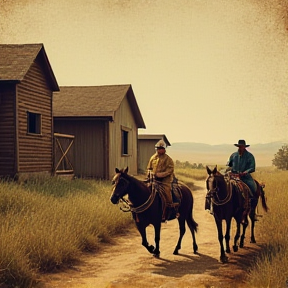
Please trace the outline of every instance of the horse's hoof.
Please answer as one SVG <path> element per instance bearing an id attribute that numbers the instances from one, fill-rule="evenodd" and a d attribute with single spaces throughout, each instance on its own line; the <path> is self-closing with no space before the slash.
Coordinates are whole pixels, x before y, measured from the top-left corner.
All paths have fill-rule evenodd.
<path id="1" fill-rule="evenodd" d="M 252 237 L 250 243 L 256 243 L 256 241 L 253 237 L 253 240 Z"/>
<path id="2" fill-rule="evenodd" d="M 227 263 L 228 261 L 228 257 L 225 255 L 220 257 L 220 261 L 223 263 Z"/>
<path id="3" fill-rule="evenodd" d="M 147 248 L 150 253 L 153 253 L 155 248 L 153 245 L 149 245 L 151 246 L 147 246 L 149 247 Z"/>
<path id="4" fill-rule="evenodd" d="M 152 255 L 156 258 L 160 258 L 160 253 L 156 254 L 154 254 Z"/>
<path id="5" fill-rule="evenodd" d="M 236 245 L 233 246 L 233 251 L 236 252 L 238 251 L 238 246 Z"/>
<path id="6" fill-rule="evenodd" d="M 198 247 L 197 245 L 193 245 L 193 249 L 195 255 L 196 253 L 197 255 Z"/>
<path id="7" fill-rule="evenodd" d="M 240 243 L 239 247 L 242 248 L 244 247 L 244 243 Z"/>
<path id="8" fill-rule="evenodd" d="M 173 253 L 173 255 L 178 255 L 178 253 L 179 255 L 178 250 L 175 249 Z"/>
<path id="9" fill-rule="evenodd" d="M 226 248 L 226 253 L 231 253 L 231 251 L 229 247 L 227 250 Z"/>

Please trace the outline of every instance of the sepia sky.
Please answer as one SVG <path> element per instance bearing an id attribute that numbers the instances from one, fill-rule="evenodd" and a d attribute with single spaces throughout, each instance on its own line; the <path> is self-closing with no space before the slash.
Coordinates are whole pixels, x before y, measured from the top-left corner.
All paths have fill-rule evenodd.
<path id="1" fill-rule="evenodd" d="M 264 143 L 274 141 L 288 142 L 288 0 L 126 0 L 0 0 L 0 44 L 43 43 L 59 86 L 66 86 L 131 84 L 147 129 L 140 129 L 139 133 L 158 133 L 165 134 L 170 142 L 200 142 L 210 144 L 235 143 L 240 139 L 245 139 L 249 144 Z"/>

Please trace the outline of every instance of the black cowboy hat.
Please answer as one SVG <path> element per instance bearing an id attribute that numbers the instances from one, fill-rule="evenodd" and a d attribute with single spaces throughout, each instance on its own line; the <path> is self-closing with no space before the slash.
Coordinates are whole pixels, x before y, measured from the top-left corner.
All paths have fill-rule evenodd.
<path id="1" fill-rule="evenodd" d="M 246 141 L 242 139 L 240 139 L 239 141 L 238 139 L 238 144 L 233 144 L 237 147 L 242 146 L 248 147 L 251 145 L 246 145 Z"/>

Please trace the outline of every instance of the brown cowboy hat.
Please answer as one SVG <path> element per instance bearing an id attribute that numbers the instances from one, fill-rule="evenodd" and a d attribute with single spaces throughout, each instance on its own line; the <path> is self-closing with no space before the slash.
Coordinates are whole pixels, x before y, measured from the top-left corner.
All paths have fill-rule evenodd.
<path id="1" fill-rule="evenodd" d="M 242 146 L 248 147 L 251 145 L 247 145 L 245 140 L 241 139 L 237 141 L 239 142 L 237 144 L 233 144 L 237 147 Z"/>

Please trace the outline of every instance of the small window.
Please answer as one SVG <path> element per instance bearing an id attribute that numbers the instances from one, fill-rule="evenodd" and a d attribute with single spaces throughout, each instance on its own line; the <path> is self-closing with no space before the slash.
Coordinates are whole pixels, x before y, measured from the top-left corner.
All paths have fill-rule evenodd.
<path id="1" fill-rule="evenodd" d="M 34 113 L 30 112 L 27 112 L 27 132 L 31 134 L 41 134 L 41 114 Z"/>
<path id="2" fill-rule="evenodd" d="M 128 131 L 122 130 L 122 155 L 128 155 Z"/>

